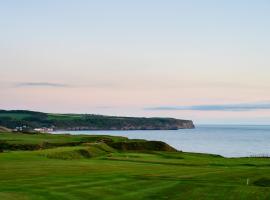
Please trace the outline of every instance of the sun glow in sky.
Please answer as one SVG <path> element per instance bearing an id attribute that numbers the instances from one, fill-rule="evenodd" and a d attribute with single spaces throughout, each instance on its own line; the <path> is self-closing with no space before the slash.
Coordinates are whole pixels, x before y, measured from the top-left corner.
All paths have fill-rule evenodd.
<path id="1" fill-rule="evenodd" d="M 192 119 L 197 123 L 235 123 L 270 124 L 270 2 L 265 0 L 252 1 L 246 0 L 224 0 L 219 1 L 209 0 L 170 0 L 166 1 L 152 0 L 125 1 L 117 0 L 113 1 L 59 0 L 36 1 L 32 0 L 0 1 L 0 109 L 28 109 L 48 112 L 81 113 L 91 113 L 134 116 L 166 116 L 179 118 Z"/>

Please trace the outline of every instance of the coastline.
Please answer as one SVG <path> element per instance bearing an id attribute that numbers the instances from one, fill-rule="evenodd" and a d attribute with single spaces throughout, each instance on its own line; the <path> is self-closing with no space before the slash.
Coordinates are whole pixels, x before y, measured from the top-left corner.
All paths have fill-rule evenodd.
<path id="1" fill-rule="evenodd" d="M 178 150 L 186 152 L 191 152 L 213 154 L 217 154 L 226 157 L 234 158 L 235 157 L 246 157 L 269 154 L 270 150 L 269 148 L 270 134 L 270 126 L 240 126 L 232 125 L 234 126 L 224 125 L 225 126 L 217 125 L 196 125 L 195 129 L 164 130 L 125 130 L 117 131 L 113 130 L 105 131 L 107 130 L 75 131 L 59 131 L 53 132 L 54 134 L 69 133 L 73 135 L 107 135 L 127 137 L 131 139 L 140 139 L 162 141 L 172 146 Z"/>

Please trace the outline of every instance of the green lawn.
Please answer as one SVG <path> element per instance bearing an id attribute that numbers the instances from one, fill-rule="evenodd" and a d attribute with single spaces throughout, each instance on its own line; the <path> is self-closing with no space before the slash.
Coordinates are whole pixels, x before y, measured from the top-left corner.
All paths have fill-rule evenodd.
<path id="1" fill-rule="evenodd" d="M 155 151 L 129 152 L 118 151 L 103 143 L 94 141 L 72 147 L 61 147 L 31 151 L 11 151 L 0 153 L 0 200 L 41 200 L 46 199 L 50 200 L 57 199 L 127 199 L 131 200 L 146 199 L 224 199 L 270 199 L 270 159 L 264 158 L 238 158 L 230 159 L 212 155 L 177 152 L 159 152 Z M 7 133 L 0 135 L 0 140 L 14 138 L 21 143 L 28 140 L 34 142 L 41 141 L 43 137 L 48 141 L 54 137 L 62 141 L 66 140 L 64 135 L 56 136 L 30 136 L 20 135 L 24 139 L 19 140 L 17 136 Z M 73 136 L 66 136 L 68 141 L 72 140 Z M 76 140 L 84 136 L 75 136 Z M 247 186 L 247 178 L 249 183 Z"/>

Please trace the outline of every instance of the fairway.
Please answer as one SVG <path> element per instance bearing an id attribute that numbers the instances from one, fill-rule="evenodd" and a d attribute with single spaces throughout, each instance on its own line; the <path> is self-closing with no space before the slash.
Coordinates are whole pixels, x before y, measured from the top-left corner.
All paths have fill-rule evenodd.
<path id="1" fill-rule="evenodd" d="M 95 141 L 73 146 L 59 147 L 30 151 L 5 151 L 0 154 L 0 199 L 7 200 L 18 200 L 87 199 L 183 199 L 270 199 L 270 160 L 266 158 L 239 158 L 229 159 L 213 155 L 177 152 L 155 151 L 120 151 L 113 148 L 104 143 Z M 66 136 L 67 141 L 79 140 L 81 136 L 27 135 L 25 143 L 40 142 L 42 137 L 51 142 L 53 138 L 63 141 Z M 6 133 L 1 136 L 7 140 L 9 135 L 13 143 L 19 138 L 23 138 L 24 134 L 13 135 Z M 124 138 L 112 138 L 118 140 Z M 23 140 L 17 140 L 20 144 Z"/>

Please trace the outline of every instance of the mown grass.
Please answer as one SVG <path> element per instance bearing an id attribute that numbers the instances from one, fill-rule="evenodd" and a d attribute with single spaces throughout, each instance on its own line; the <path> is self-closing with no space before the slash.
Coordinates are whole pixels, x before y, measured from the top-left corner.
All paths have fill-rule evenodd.
<path id="1" fill-rule="evenodd" d="M 89 142 L 72 147 L 61 147 L 31 151 L 13 151 L 0 153 L 0 199 L 6 200 L 43 200 L 47 199 L 51 200 L 66 199 L 120 199 L 124 200 L 153 199 L 236 199 L 270 199 L 270 160 L 267 158 L 225 158 L 213 155 L 177 152 L 155 151 L 118 151 L 103 142 Z"/>

